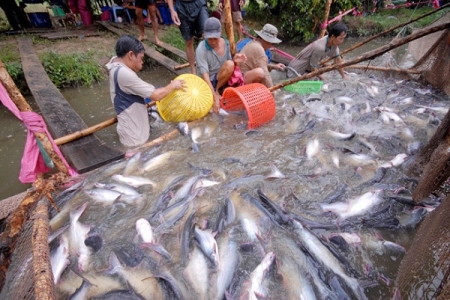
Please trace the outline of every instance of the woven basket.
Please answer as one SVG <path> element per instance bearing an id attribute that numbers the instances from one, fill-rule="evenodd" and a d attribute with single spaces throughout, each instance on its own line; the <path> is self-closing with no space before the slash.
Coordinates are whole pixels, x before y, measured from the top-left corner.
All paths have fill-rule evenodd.
<path id="1" fill-rule="evenodd" d="M 160 101 L 157 102 L 158 111 L 163 119 L 168 122 L 176 122 L 191 121 L 199 119 L 205 116 L 210 110 L 213 104 L 213 96 L 211 90 L 204 80 L 197 76 L 192 74 L 183 74 L 174 79 L 176 80 L 181 79 L 186 81 L 187 88 L 185 88 L 185 91 L 179 90 L 175 90 Z"/>

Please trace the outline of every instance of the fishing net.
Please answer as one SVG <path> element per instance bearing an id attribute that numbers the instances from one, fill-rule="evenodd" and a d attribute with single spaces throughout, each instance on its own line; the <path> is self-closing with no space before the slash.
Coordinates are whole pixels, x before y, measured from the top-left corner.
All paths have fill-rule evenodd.
<path id="1" fill-rule="evenodd" d="M 45 198 L 39 202 L 31 215 L 30 219 L 24 224 L 22 231 L 14 246 L 14 252 L 11 257 L 11 261 L 0 296 L 0 299 L 54 299 L 53 294 L 53 281 L 51 269 L 48 242 L 49 225 L 48 224 L 48 203 Z"/>
<path id="2" fill-rule="evenodd" d="M 450 208 L 450 155 L 448 150 L 450 146 L 450 137 L 447 132 L 450 125 L 450 113 L 447 114 L 433 136 L 425 147 L 418 153 L 416 162 L 410 169 L 421 174 L 421 179 L 413 193 L 414 200 L 419 202 L 432 193 L 446 197 L 440 206 L 430 213 L 422 223 L 407 254 L 403 260 L 397 274 L 397 287 L 403 299 L 450 299 L 450 284 L 449 280 L 450 270 Z M 447 37 L 450 31 L 446 30 L 425 36 L 410 43 L 407 51 L 418 61 L 411 67 L 421 71 L 420 75 L 416 75 L 416 79 L 426 81 L 450 96 L 450 47 L 447 43 Z M 434 25 L 450 22 L 450 11 L 435 22 Z"/>

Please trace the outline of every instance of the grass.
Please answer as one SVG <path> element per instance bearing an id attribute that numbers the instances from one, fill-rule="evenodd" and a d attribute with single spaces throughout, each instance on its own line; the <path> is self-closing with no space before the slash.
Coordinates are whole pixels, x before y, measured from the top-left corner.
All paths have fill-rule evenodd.
<path id="1" fill-rule="evenodd" d="M 346 17 L 345 20 L 349 28 L 351 35 L 360 36 L 371 36 L 403 23 L 407 22 L 431 11 L 435 9 L 429 7 L 422 7 L 418 8 L 406 8 L 390 10 L 391 9 L 386 9 L 380 10 L 366 17 Z M 429 25 L 449 11 L 448 10 L 442 10 L 431 15 L 423 18 L 411 24 L 412 27 L 419 28 Z M 395 35 L 402 29 L 400 28 L 390 34 Z"/>
<path id="2" fill-rule="evenodd" d="M 59 54 L 53 51 L 47 51 L 40 55 L 40 59 L 51 81 L 59 88 L 64 87 L 87 85 L 91 86 L 95 83 L 104 79 L 104 77 L 94 51 L 88 51 L 84 53 Z"/>
<path id="3" fill-rule="evenodd" d="M 165 35 L 161 37 L 162 41 L 184 51 L 185 49 L 185 42 L 181 35 L 180 31 L 179 31 L 178 27 L 174 26 L 170 26 Z"/>

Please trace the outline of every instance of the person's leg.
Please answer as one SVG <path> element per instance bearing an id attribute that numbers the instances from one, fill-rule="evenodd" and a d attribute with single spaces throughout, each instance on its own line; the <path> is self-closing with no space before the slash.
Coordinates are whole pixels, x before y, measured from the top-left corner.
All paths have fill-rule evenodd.
<path id="1" fill-rule="evenodd" d="M 139 30 L 139 40 L 142 41 L 146 38 L 145 35 L 145 31 L 143 13 L 143 9 L 139 7 L 136 7 L 136 13 L 137 23 Z"/>
<path id="2" fill-rule="evenodd" d="M 157 9 L 156 6 L 156 2 L 153 3 L 148 6 L 148 8 L 149 16 L 152 22 L 152 26 L 156 43 L 157 45 L 161 45 L 163 43 L 159 40 L 158 33 L 158 19 L 156 13 Z"/>
<path id="3" fill-rule="evenodd" d="M 231 60 L 227 60 L 222 66 L 217 74 L 217 80 L 216 91 L 217 91 L 226 84 L 232 75 L 234 71 L 234 62 Z"/>
<path id="4" fill-rule="evenodd" d="M 139 38 L 137 38 L 141 41 L 145 39 L 145 28 L 144 23 L 143 10 L 148 8 L 148 0 L 136 0 L 135 4 L 136 10 L 135 8 L 136 14 L 137 22 L 139 30 Z"/>
<path id="5" fill-rule="evenodd" d="M 245 72 L 244 77 L 245 84 L 254 83 L 261 83 L 265 79 L 264 72 L 262 68 L 255 68 L 255 69 Z"/>
<path id="6" fill-rule="evenodd" d="M 232 12 L 232 20 L 236 29 L 238 37 L 237 41 L 241 40 L 243 36 L 241 24 L 242 20 L 243 20 L 241 11 L 234 11 L 236 12 Z"/>
<path id="7" fill-rule="evenodd" d="M 196 74 L 195 59 L 194 43 L 194 39 L 193 35 L 190 39 L 185 41 L 186 51 L 186 53 L 192 74 Z"/>

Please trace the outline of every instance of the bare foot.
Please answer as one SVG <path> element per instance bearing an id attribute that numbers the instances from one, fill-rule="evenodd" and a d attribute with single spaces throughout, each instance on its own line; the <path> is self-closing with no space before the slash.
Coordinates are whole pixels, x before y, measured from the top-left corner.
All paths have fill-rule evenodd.
<path id="1" fill-rule="evenodd" d="M 163 43 L 161 40 L 160 41 L 158 37 L 155 37 L 155 41 L 158 46 L 162 45 Z"/>
<path id="2" fill-rule="evenodd" d="M 146 39 L 147 39 L 145 35 L 140 35 L 138 39 L 140 40 L 138 41 L 142 41 L 141 42 Z"/>

